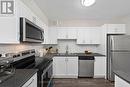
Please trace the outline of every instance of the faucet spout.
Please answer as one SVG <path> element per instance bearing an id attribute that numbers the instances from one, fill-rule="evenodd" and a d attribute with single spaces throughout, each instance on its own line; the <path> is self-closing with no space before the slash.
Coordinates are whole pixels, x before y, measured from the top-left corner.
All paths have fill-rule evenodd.
<path id="1" fill-rule="evenodd" d="M 68 52 L 69 47 L 70 46 L 66 45 L 66 54 L 70 53 L 69 52 L 69 50 Z"/>

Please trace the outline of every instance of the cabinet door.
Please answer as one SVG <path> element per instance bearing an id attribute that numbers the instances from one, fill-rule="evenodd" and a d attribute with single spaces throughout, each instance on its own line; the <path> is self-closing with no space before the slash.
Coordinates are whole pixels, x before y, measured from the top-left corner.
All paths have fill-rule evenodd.
<path id="1" fill-rule="evenodd" d="M 104 78 L 106 75 L 106 57 L 95 57 L 94 70 L 94 77 L 97 78 Z"/>
<path id="2" fill-rule="evenodd" d="M 77 33 L 75 28 L 73 27 L 58 27 L 58 39 L 76 39 L 76 33 Z"/>
<path id="3" fill-rule="evenodd" d="M 48 37 L 49 43 L 47 44 L 57 44 L 57 28 L 55 27 L 50 27 L 48 30 Z"/>
<path id="4" fill-rule="evenodd" d="M 20 13 L 20 17 L 24 17 L 30 20 L 31 22 L 32 18 L 32 15 L 31 17 L 32 12 L 31 11 L 24 3 L 19 1 L 19 3 L 20 9 L 19 7 Z"/>
<path id="5" fill-rule="evenodd" d="M 18 22 L 16 18 L 14 17 L 0 17 L 0 29 L 1 27 L 0 31 L 0 35 L 1 39 L 0 37 L 0 43 L 7 44 L 14 44 L 19 43 L 19 33 L 17 32 L 19 32 L 18 28 L 16 24 Z"/>
<path id="6" fill-rule="evenodd" d="M 70 78 L 77 78 L 78 76 L 78 57 L 67 57 L 67 74 L 69 77 Z"/>
<path id="7" fill-rule="evenodd" d="M 125 24 L 117 24 L 115 30 L 115 32 L 121 34 L 119 33 L 124 34 L 126 33 L 125 28 Z"/>
<path id="8" fill-rule="evenodd" d="M 115 76 L 115 87 L 130 87 L 130 84 L 117 76 Z"/>
<path id="9" fill-rule="evenodd" d="M 67 72 L 66 74 L 66 57 L 54 57 L 53 60 L 53 74 L 55 78 L 62 77 L 62 76 L 66 76 Z"/>
<path id="10" fill-rule="evenodd" d="M 125 30 L 125 24 L 109 24 L 105 25 L 107 26 L 107 33 L 110 34 L 125 34 L 126 33 Z"/>
<path id="11" fill-rule="evenodd" d="M 86 42 L 83 44 L 92 44 L 92 39 L 91 34 L 92 36 L 91 29 L 90 28 L 86 28 L 85 31 L 84 29 L 82 34 L 84 34 L 84 39 L 82 40 Z"/>
<path id="12" fill-rule="evenodd" d="M 58 39 L 68 39 L 68 32 L 66 28 L 64 27 L 59 28 L 61 27 L 56 28 L 58 29 Z"/>
<path id="13" fill-rule="evenodd" d="M 89 34 L 89 30 L 85 28 L 78 28 L 77 33 L 77 44 L 85 44 L 90 43 L 89 39 L 89 35 L 87 34 Z"/>
<path id="14" fill-rule="evenodd" d="M 100 44 L 100 40 L 101 36 L 100 37 L 101 33 L 100 32 L 102 31 L 100 27 L 93 27 L 95 28 L 91 28 L 89 35 L 90 35 L 90 43 L 93 44 Z"/>
<path id="15" fill-rule="evenodd" d="M 0 43 L 3 44 L 16 44 L 20 43 L 19 40 L 19 34 L 20 36 L 19 29 L 19 18 L 16 17 L 20 14 L 18 14 L 18 10 L 17 5 L 18 7 L 18 3 L 16 0 L 15 2 L 14 5 L 15 3 L 14 9 L 15 11 L 13 15 L 0 15 L 0 35 L 1 39 L 0 37 Z"/>
<path id="16" fill-rule="evenodd" d="M 68 39 L 78 39 L 76 37 L 77 33 L 77 29 L 73 27 L 70 27 L 67 29 L 68 33 Z"/>

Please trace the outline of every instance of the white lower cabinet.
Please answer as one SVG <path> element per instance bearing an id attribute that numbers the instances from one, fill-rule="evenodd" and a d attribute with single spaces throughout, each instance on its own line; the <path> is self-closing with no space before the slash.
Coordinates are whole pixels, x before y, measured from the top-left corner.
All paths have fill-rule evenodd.
<path id="1" fill-rule="evenodd" d="M 54 78 L 78 78 L 78 57 L 54 57 L 53 60 L 53 72 Z"/>
<path id="2" fill-rule="evenodd" d="M 31 77 L 22 87 L 37 87 L 37 73 Z"/>
<path id="3" fill-rule="evenodd" d="M 106 76 L 106 57 L 104 57 L 98 56 L 100 57 L 96 56 L 95 56 L 94 69 L 94 78 L 105 78 Z"/>
<path id="4" fill-rule="evenodd" d="M 130 83 L 127 82 L 120 78 L 116 75 L 115 76 L 115 87 L 130 87 Z"/>

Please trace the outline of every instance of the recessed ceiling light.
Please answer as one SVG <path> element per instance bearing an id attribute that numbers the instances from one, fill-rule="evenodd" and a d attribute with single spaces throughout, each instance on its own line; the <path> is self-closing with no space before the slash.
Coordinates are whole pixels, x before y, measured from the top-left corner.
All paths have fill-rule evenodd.
<path id="1" fill-rule="evenodd" d="M 82 0 L 82 2 L 81 2 L 83 6 L 89 7 L 89 6 L 93 5 L 96 1 L 97 0 Z"/>

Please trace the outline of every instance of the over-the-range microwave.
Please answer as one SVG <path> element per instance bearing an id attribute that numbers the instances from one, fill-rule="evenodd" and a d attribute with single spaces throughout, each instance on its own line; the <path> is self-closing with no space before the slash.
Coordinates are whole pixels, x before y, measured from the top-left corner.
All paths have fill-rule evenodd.
<path id="1" fill-rule="evenodd" d="M 44 30 L 42 29 L 38 26 L 32 22 L 27 19 L 23 17 L 20 17 L 20 41 L 23 42 L 40 42 L 40 43 L 44 41 Z"/>

